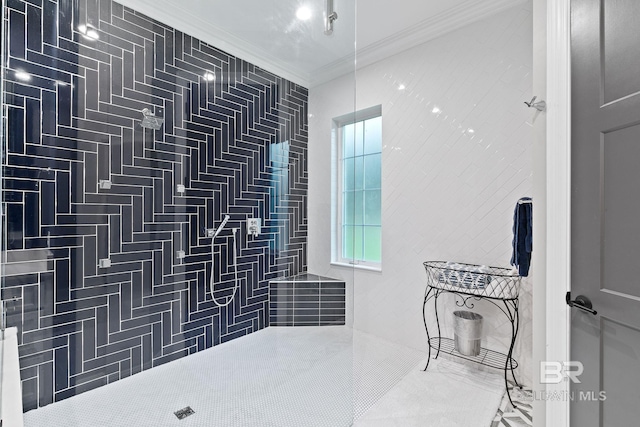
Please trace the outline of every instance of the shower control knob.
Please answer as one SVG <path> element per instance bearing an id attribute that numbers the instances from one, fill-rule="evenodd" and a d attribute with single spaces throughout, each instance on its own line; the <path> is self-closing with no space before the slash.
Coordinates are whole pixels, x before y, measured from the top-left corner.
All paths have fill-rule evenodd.
<path id="1" fill-rule="evenodd" d="M 248 218 L 247 221 L 247 234 L 251 235 L 255 237 L 259 235 L 261 232 L 261 218 Z"/>

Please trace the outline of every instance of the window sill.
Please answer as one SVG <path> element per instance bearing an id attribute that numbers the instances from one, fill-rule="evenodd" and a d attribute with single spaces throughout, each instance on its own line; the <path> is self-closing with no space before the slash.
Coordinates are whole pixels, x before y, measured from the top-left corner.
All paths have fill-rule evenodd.
<path id="1" fill-rule="evenodd" d="M 339 262 L 331 262 L 330 264 L 333 266 L 344 267 L 361 270 L 368 271 L 378 272 L 382 272 L 382 268 L 380 267 L 376 267 L 363 265 L 347 263 Z"/>

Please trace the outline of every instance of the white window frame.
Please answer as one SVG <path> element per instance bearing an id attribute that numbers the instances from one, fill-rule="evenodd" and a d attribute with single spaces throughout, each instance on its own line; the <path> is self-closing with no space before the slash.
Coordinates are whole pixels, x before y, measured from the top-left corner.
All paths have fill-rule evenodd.
<path id="1" fill-rule="evenodd" d="M 332 245 L 331 264 L 335 265 L 374 271 L 382 271 L 382 263 L 383 253 L 381 241 L 381 262 L 374 262 L 344 258 L 342 252 L 343 243 L 342 228 L 342 218 L 343 200 L 342 196 L 343 184 L 342 155 L 342 128 L 347 125 L 378 117 L 382 117 L 382 105 L 377 105 L 365 109 L 343 115 L 332 119 L 332 144 L 331 148 L 332 170 L 332 195 L 331 202 L 332 210 L 331 233 Z M 381 222 L 381 240 L 383 225 Z"/>

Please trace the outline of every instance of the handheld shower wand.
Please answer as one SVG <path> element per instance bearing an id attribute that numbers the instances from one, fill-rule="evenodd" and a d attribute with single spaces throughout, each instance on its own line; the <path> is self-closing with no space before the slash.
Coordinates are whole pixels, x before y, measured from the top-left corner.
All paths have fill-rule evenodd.
<path id="1" fill-rule="evenodd" d="M 216 229 L 212 237 L 214 240 L 217 236 L 222 230 L 228 221 L 229 221 L 230 217 L 229 215 L 225 215 L 225 216 L 219 227 Z"/>

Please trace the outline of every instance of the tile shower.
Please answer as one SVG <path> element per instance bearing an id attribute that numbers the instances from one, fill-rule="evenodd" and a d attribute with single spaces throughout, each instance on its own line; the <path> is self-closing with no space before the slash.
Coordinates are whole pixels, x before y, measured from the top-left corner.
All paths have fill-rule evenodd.
<path id="1" fill-rule="evenodd" d="M 307 255 L 307 89 L 273 74 L 109 0 L 8 0 L 4 22 L 8 29 L 5 120 L 6 150 L 3 154 L 2 185 L 5 206 L 2 298 L 7 301 L 7 326 L 18 326 L 24 410 L 40 407 L 250 333 L 269 326 L 269 280 L 306 271 Z M 203 230 L 217 226 L 226 213 L 232 218 L 214 246 L 214 276 L 217 295 L 226 299 L 234 289 L 230 227 L 239 228 L 237 268 L 241 287 L 233 303 L 225 308 L 215 307 L 207 290 L 211 269 L 211 242 Z M 140 127 L 144 107 L 165 120 L 158 132 Z M 245 221 L 249 216 L 263 219 L 263 232 L 259 237 L 247 236 Z M 101 269 L 99 260 L 109 260 L 111 265 Z"/>

